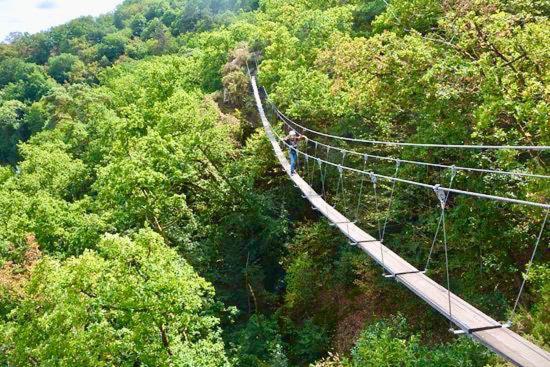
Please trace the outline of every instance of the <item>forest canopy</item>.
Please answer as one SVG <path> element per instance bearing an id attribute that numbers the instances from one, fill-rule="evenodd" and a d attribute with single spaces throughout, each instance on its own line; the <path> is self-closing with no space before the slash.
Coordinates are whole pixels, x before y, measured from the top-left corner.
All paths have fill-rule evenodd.
<path id="1" fill-rule="evenodd" d="M 110 14 L 76 19 L 36 34 L 12 34 L 0 50 L 0 365 L 13 366 L 348 366 L 442 366 L 503 367 L 507 363 L 476 342 L 451 336 L 445 319 L 396 283 L 380 276 L 381 270 L 311 209 L 277 164 L 261 126 L 250 90 L 248 72 L 256 73 L 271 102 L 291 118 L 315 130 L 361 139 L 451 144 L 550 145 L 549 103 L 550 9 L 546 1 L 500 0 L 361 0 L 339 1 L 299 0 L 126 0 Z M 513 319 L 512 329 L 546 350 L 550 349 L 550 271 L 545 230 L 530 271 L 525 271 L 545 215 L 542 210 L 452 195 L 448 200 L 447 229 L 453 291 L 497 320 Z M 439 242 L 431 254 L 431 242 L 439 217 L 437 197 L 410 186 L 396 188 L 384 244 L 416 266 L 423 266 L 428 256 L 434 256 L 428 274 L 442 284 L 445 278 L 444 251 Z M 367 153 L 440 164 L 547 175 L 548 151 L 490 151 L 346 146 Z M 550 192 L 547 179 L 460 171 L 455 176 L 448 170 L 402 165 L 399 177 L 422 182 L 449 184 L 460 189 L 545 203 Z M 354 214 L 359 225 L 374 236 L 385 214 L 373 210 L 377 197 L 365 189 Z M 350 162 L 359 168 L 393 176 L 394 163 Z M 348 176 L 343 192 L 356 194 L 360 179 Z M 380 205 L 385 208 L 390 200 L 390 187 L 381 187 Z M 518 309 L 513 313 L 514 302 L 523 279 L 527 282 Z M 339 209 L 346 205 L 337 194 L 334 179 L 331 197 Z M 327 158 L 339 163 L 342 156 L 327 151 Z M 310 167 L 301 162 L 300 174 L 311 175 Z M 268 109 L 273 124 L 277 116 Z"/>

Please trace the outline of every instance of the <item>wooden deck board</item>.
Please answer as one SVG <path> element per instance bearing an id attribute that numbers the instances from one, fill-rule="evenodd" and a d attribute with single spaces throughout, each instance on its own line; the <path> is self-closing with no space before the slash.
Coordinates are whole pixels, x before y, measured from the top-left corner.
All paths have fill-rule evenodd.
<path id="1" fill-rule="evenodd" d="M 265 115 L 255 80 L 252 77 L 252 84 L 259 113 L 266 133 L 272 145 L 276 156 L 291 179 L 315 208 L 332 223 L 336 225 L 344 235 L 383 267 L 391 274 L 414 271 L 419 271 L 413 266 L 353 223 L 337 210 L 331 206 L 308 185 L 298 174 L 290 175 L 290 166 L 272 131 L 269 123 Z M 533 367 L 550 367 L 550 354 L 507 328 L 499 328 L 474 332 L 469 335 L 518 366 Z M 446 289 L 422 273 L 418 272 L 394 276 L 397 280 L 430 305 L 444 316 L 450 319 L 448 293 Z M 465 331 L 481 327 L 498 326 L 498 322 L 456 295 L 451 293 L 451 307 L 452 321 Z"/>

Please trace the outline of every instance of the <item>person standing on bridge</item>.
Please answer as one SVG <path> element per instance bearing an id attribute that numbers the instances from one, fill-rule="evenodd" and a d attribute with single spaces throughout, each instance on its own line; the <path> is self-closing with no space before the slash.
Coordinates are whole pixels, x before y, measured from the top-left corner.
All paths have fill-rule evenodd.
<path id="1" fill-rule="evenodd" d="M 297 148 L 299 141 L 306 139 L 305 135 L 298 134 L 295 130 L 291 130 L 289 134 L 283 139 L 285 143 L 287 143 L 289 147 L 290 166 L 291 174 L 292 176 L 295 172 L 298 158 Z"/>

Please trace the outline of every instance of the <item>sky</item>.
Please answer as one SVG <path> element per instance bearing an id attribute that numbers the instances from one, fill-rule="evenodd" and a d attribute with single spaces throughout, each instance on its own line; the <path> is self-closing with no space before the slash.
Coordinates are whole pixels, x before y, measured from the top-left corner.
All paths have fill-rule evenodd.
<path id="1" fill-rule="evenodd" d="M 24 32 L 35 33 L 66 22 L 72 19 L 87 15 L 91 15 L 95 16 L 109 12 L 115 9 L 116 5 L 122 3 L 122 0 L 0 0 L 0 42 L 6 38 L 10 32 Z"/>

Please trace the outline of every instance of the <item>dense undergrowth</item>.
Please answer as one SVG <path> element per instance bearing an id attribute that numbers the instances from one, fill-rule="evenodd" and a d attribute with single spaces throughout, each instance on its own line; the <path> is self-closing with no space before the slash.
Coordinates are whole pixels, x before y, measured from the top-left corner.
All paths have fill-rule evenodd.
<path id="1" fill-rule="evenodd" d="M 11 366 L 341 366 L 499 366 L 505 363 L 479 344 L 449 335 L 447 321 L 397 284 L 380 276 L 381 270 L 310 209 L 282 173 L 259 125 L 246 71 L 259 65 L 258 76 L 273 102 L 292 118 L 318 130 L 351 137 L 449 144 L 550 145 L 548 96 L 550 27 L 547 2 L 512 0 L 437 0 L 343 1 L 127 0 L 112 13 L 98 18 L 84 17 L 35 35 L 14 34 L 0 49 L 0 275 L 0 365 Z M 452 290 L 498 319 L 508 318 L 544 214 L 540 210 L 452 195 L 447 206 Z M 398 186 L 385 243 L 420 268 L 426 261 L 439 215 L 434 194 L 407 186 Z M 548 156 L 539 152 L 383 148 L 349 145 L 362 152 L 448 164 L 546 174 Z M 548 238 L 545 231 L 513 328 L 544 348 L 550 344 Z M 459 172 L 454 183 L 457 188 L 541 202 L 548 198 L 548 180 Z M 399 176 L 419 181 L 446 184 L 452 172 L 402 165 Z M 374 194 L 364 190 L 359 225 L 373 233 L 385 213 L 373 211 Z M 443 249 L 437 244 L 429 275 L 444 281 Z M 365 169 L 392 175 L 395 165 L 369 161 Z M 348 176 L 345 189 L 355 200 L 361 177 Z M 335 195 L 335 172 L 328 172 L 333 201 L 343 209 L 342 198 Z M 381 206 L 389 202 L 389 187 L 381 187 Z"/>

